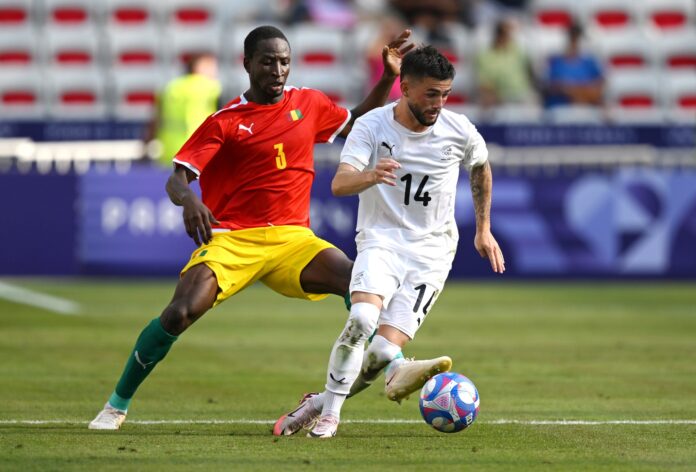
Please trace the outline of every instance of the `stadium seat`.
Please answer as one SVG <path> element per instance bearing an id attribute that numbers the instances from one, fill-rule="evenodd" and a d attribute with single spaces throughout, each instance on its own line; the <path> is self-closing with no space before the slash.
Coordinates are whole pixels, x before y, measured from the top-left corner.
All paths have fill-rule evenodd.
<path id="1" fill-rule="evenodd" d="M 192 55 L 200 53 L 211 53 L 219 57 L 221 52 L 221 33 L 219 25 L 212 25 L 202 28 L 196 27 L 182 27 L 171 25 L 166 28 L 164 35 L 164 54 L 169 65 L 181 65 L 186 63 Z"/>
<path id="2" fill-rule="evenodd" d="M 588 0 L 585 2 L 581 2 L 584 6 L 583 18 L 586 24 L 592 29 L 603 31 L 613 31 L 636 26 L 639 21 L 639 17 L 640 13 L 637 6 L 639 4 L 634 0 Z"/>
<path id="3" fill-rule="evenodd" d="M 107 27 L 107 62 L 111 68 L 131 68 L 152 67 L 157 65 L 164 64 L 161 42 L 161 35 L 158 29 L 151 25 L 146 24 L 132 27 L 111 26 Z"/>
<path id="4" fill-rule="evenodd" d="M 120 120 L 147 120 L 151 118 L 153 113 L 157 95 L 165 84 L 163 70 L 156 67 L 150 69 L 146 68 L 122 70 L 115 69 L 111 71 L 110 82 L 114 116 Z"/>
<path id="5" fill-rule="evenodd" d="M 168 26 L 179 27 L 205 27 L 221 23 L 224 9 L 224 3 L 214 0 L 169 0 L 160 2 L 161 14 L 163 19 Z"/>
<path id="6" fill-rule="evenodd" d="M 531 13 L 533 27 L 566 29 L 578 16 L 578 3 L 583 3 L 572 0 L 532 0 L 529 7 L 530 15 Z"/>
<path id="7" fill-rule="evenodd" d="M 304 66 L 315 67 L 335 66 L 343 62 L 345 55 L 344 46 L 346 43 L 346 35 L 342 30 L 308 23 L 306 24 L 301 24 L 287 31 L 286 35 L 292 47 L 293 60 L 295 64 L 300 64 Z"/>
<path id="8" fill-rule="evenodd" d="M 43 40 L 45 61 L 47 65 L 57 67 L 94 67 L 99 61 L 99 54 L 101 50 L 100 38 L 95 30 L 87 26 L 66 28 L 64 27 L 50 27 L 46 29 Z"/>
<path id="9" fill-rule="evenodd" d="M 457 65 L 455 68 L 455 77 L 452 83 L 452 91 L 449 96 L 447 102 L 447 106 L 450 107 L 455 106 L 455 107 L 472 105 L 474 101 L 475 85 L 471 67 L 463 65 Z"/>
<path id="10" fill-rule="evenodd" d="M 263 17 L 268 16 L 269 12 L 272 12 L 274 7 L 276 7 L 276 2 L 273 0 L 256 0 L 252 1 L 239 1 L 225 2 L 226 11 L 222 14 L 227 17 L 232 24 L 240 22 L 247 22 L 259 17 Z"/>
<path id="11" fill-rule="evenodd" d="M 318 89 L 327 95 L 333 101 L 343 106 L 349 107 L 357 104 L 358 100 L 356 96 L 357 90 L 362 87 L 362 81 L 356 79 L 355 75 L 352 71 L 341 66 L 327 67 L 309 67 L 295 65 L 292 70 L 288 81 L 288 85 Z"/>
<path id="12" fill-rule="evenodd" d="M 36 6 L 34 0 L 2 0 L 0 3 L 0 29 L 20 27 L 28 27 L 34 22 L 36 15 Z"/>
<path id="13" fill-rule="evenodd" d="M 71 27 L 84 27 L 90 25 L 95 25 L 100 19 L 100 15 L 103 4 L 101 1 L 86 0 L 42 0 L 44 11 L 45 22 L 49 27 L 54 26 Z"/>
<path id="14" fill-rule="evenodd" d="M 44 91 L 42 83 L 42 76 L 38 69 L 32 68 L 12 69 L 8 68 L 3 70 L 0 74 L 0 117 L 5 119 L 9 118 L 14 119 L 34 119 L 43 118 L 46 112 L 44 101 Z"/>
<path id="15" fill-rule="evenodd" d="M 572 105 L 560 106 L 553 107 L 546 111 L 545 116 L 547 121 L 552 124 L 568 125 L 573 124 L 583 125 L 592 124 L 601 124 L 604 120 L 603 110 L 599 107 L 592 106 Z"/>
<path id="16" fill-rule="evenodd" d="M 668 117 L 671 121 L 691 123 L 696 123 L 696 74 L 686 72 L 665 74 L 661 83 L 663 92 L 663 103 L 667 110 Z"/>
<path id="17" fill-rule="evenodd" d="M 608 76 L 605 95 L 611 119 L 620 123 L 654 123 L 663 121 L 664 115 L 661 105 L 658 79 L 655 75 L 636 71 L 620 71 Z"/>
<path id="18" fill-rule="evenodd" d="M 83 70 L 74 70 L 58 68 L 54 68 L 46 72 L 52 79 L 48 86 L 47 96 L 48 110 L 49 115 L 55 120 L 68 119 L 104 119 L 107 115 L 107 109 L 105 89 L 106 80 L 102 73 L 96 68 L 87 68 Z"/>
<path id="19" fill-rule="evenodd" d="M 16 68 L 20 68 L 37 66 L 41 60 L 39 52 L 37 31 L 26 24 L 25 26 L 9 27 L 0 27 L 0 69 L 4 69 L 8 67 Z"/>
<path id="20" fill-rule="evenodd" d="M 645 25 L 654 30 L 664 33 L 679 32 L 694 27 L 694 19 L 696 16 L 696 3 L 692 0 L 644 0 L 641 2 L 642 18 Z"/>
<path id="21" fill-rule="evenodd" d="M 652 67 L 654 63 L 653 49 L 648 39 L 642 29 L 634 28 L 629 28 L 618 31 L 607 31 L 597 35 L 594 39 L 595 48 L 604 62 L 605 67 L 609 70 L 620 69 L 644 69 Z"/>
<path id="22" fill-rule="evenodd" d="M 685 31 L 657 37 L 653 43 L 656 53 L 658 65 L 664 69 L 683 70 L 692 70 L 696 71 L 696 30 L 685 30 Z"/>
<path id="23" fill-rule="evenodd" d="M 154 26 L 157 20 L 157 10 L 151 3 L 141 0 L 106 0 L 105 9 L 106 24 L 110 26 L 127 28 L 136 27 Z"/>

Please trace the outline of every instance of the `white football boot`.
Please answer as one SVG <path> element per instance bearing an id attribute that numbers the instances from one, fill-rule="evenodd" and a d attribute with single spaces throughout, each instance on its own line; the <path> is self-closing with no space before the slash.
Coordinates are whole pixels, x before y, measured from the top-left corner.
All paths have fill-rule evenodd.
<path id="1" fill-rule="evenodd" d="M 273 435 L 277 436 L 294 434 L 304 428 L 308 429 L 312 427 L 322 411 L 316 409 L 309 400 L 319 394 L 317 393 L 307 393 L 301 399 L 298 407 L 294 410 L 280 417 L 276 422 L 273 429 Z"/>
<path id="2" fill-rule="evenodd" d="M 449 371 L 452 365 L 451 357 L 444 356 L 433 359 L 416 361 L 412 359 L 408 359 L 393 368 L 389 374 L 385 378 L 385 393 L 390 400 L 400 402 L 414 392 L 422 388 L 425 383 L 436 374 Z"/>
<path id="3" fill-rule="evenodd" d="M 118 430 L 126 418 L 126 412 L 113 407 L 108 403 L 106 403 L 103 409 L 89 424 L 89 429 L 96 430 Z"/>
<path id="4" fill-rule="evenodd" d="M 314 438 L 333 438 L 336 434 L 339 422 L 339 419 L 333 416 L 328 415 L 326 416 L 321 416 L 316 424 L 312 429 L 307 435 L 307 437 Z"/>

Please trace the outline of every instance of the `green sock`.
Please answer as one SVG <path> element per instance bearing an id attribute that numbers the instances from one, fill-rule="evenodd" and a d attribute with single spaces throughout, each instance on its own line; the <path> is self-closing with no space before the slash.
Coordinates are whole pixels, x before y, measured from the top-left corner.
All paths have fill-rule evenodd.
<path id="1" fill-rule="evenodd" d="M 155 318 L 147 325 L 138 338 L 133 351 L 127 362 L 123 372 L 112 395 L 109 400 L 111 406 L 126 411 L 136 390 L 153 369 L 158 362 L 162 360 L 178 337 L 167 333 L 162 326 L 159 318 Z"/>
<path id="2" fill-rule="evenodd" d="M 351 294 L 352 293 L 348 292 L 344 295 L 344 302 L 347 310 L 350 311 L 351 307 L 352 307 L 351 298 Z"/>

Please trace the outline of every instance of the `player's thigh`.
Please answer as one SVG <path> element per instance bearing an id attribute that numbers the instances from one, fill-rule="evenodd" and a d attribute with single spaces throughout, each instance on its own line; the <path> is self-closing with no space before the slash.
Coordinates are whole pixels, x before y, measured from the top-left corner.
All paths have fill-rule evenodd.
<path id="1" fill-rule="evenodd" d="M 374 247 L 364 249 L 358 253 L 353 268 L 350 289 L 351 294 L 359 292 L 376 295 L 382 299 L 382 305 L 386 307 L 402 282 L 405 272 L 405 262 L 402 256 L 396 251 L 389 248 Z"/>
<path id="2" fill-rule="evenodd" d="M 415 263 L 410 266 L 404 279 L 398 290 L 394 295 L 389 306 L 383 309 L 380 318 L 380 325 L 388 325 L 397 329 L 413 339 L 416 333 L 432 309 L 444 286 L 450 267 L 434 268 L 422 263 Z"/>
<path id="3" fill-rule="evenodd" d="M 181 278 L 185 277 L 190 269 L 199 265 L 204 265 L 214 274 L 218 288 L 213 307 L 258 280 L 264 273 L 266 248 L 263 243 L 263 237 L 261 233 L 253 230 L 241 230 L 229 232 L 216 233 L 211 241 L 195 250 L 186 266 L 181 270 Z"/>
<path id="4" fill-rule="evenodd" d="M 332 269 L 331 264 L 338 261 L 344 266 L 351 261 L 345 256 L 345 260 L 340 258 L 341 252 L 332 244 L 316 236 L 310 229 L 301 227 L 278 227 L 277 232 L 277 238 L 286 240 L 285 244 L 274 247 L 269 264 L 273 267 L 260 280 L 270 288 L 279 293 L 289 297 L 316 301 L 325 298 L 330 293 L 344 294 L 342 292 L 330 290 L 329 284 L 321 285 L 318 279 L 311 284 L 306 283 L 310 279 L 305 275 L 306 280 L 303 286 L 302 276 L 307 266 L 319 256 L 328 254 L 329 257 L 321 257 L 314 270 L 318 272 L 329 273 Z M 320 273 L 315 273 L 315 277 L 319 277 Z M 346 266 L 342 270 L 346 270 Z"/>
<path id="5" fill-rule="evenodd" d="M 353 263 L 342 251 L 334 247 L 330 247 L 320 251 L 302 270 L 300 276 L 300 283 L 303 290 L 308 293 L 330 293 L 343 296 L 347 293 L 350 281 Z"/>

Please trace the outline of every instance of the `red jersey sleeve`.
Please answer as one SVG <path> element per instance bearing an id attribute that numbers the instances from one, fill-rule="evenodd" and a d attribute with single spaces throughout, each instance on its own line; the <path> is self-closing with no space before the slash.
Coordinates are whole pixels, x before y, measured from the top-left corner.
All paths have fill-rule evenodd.
<path id="1" fill-rule="evenodd" d="M 184 166 L 199 176 L 205 167 L 220 149 L 224 142 L 224 130 L 220 120 L 213 115 L 211 115 L 202 123 L 185 143 L 173 159 L 174 163 Z"/>
<path id="2" fill-rule="evenodd" d="M 351 115 L 350 111 L 337 105 L 333 102 L 321 91 L 315 90 L 314 105 L 317 109 L 316 133 L 315 140 L 316 143 L 332 142 L 335 138 L 346 125 L 350 119 Z"/>

